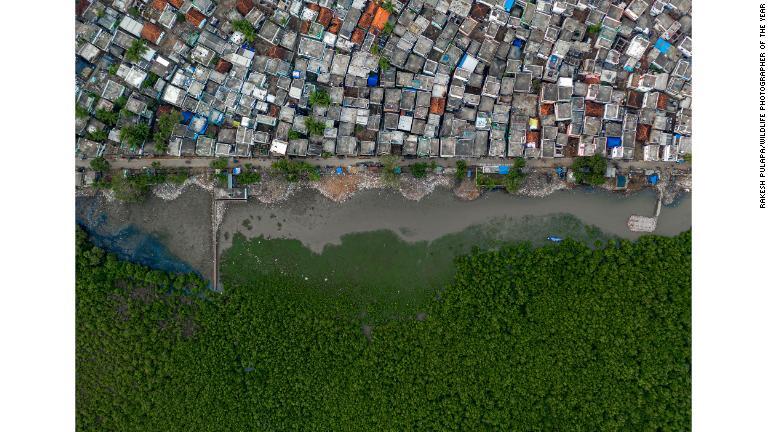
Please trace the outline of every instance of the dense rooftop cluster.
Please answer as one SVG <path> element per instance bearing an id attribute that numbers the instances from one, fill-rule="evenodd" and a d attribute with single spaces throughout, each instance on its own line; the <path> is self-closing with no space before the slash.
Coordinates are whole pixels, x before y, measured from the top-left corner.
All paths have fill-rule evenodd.
<path id="1" fill-rule="evenodd" d="M 322 0 L 318 1 L 213 0 L 80 0 L 77 4 L 77 116 L 76 127 L 78 156 L 235 156 L 373 156 L 391 154 L 415 157 L 510 157 L 547 158 L 602 155 L 616 160 L 676 161 L 691 151 L 691 0 L 559 0 L 553 1 L 491 0 Z"/>

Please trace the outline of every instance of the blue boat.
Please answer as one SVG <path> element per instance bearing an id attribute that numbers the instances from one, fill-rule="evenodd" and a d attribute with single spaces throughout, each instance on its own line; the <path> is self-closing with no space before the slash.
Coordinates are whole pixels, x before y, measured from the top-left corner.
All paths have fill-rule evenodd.
<path id="1" fill-rule="evenodd" d="M 563 239 L 559 237 L 555 236 L 549 236 L 548 235 L 547 240 L 558 243 L 562 241 L 563 241 Z"/>

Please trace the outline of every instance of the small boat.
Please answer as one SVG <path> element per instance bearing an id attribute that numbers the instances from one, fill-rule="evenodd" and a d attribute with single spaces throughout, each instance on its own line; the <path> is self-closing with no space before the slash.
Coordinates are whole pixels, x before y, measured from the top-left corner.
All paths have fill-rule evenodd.
<path id="1" fill-rule="evenodd" d="M 563 239 L 559 237 L 555 236 L 549 236 L 548 235 L 547 240 L 554 242 L 559 242 L 563 241 Z"/>

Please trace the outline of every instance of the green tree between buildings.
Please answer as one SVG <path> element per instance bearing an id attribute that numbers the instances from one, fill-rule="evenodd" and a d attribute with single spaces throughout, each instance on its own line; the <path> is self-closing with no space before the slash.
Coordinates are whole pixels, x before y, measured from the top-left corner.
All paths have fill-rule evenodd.
<path id="1" fill-rule="evenodd" d="M 383 36 L 387 36 L 391 34 L 394 30 L 394 25 L 393 25 L 389 22 L 387 22 L 384 26 L 381 33 L 382 33 Z"/>
<path id="2" fill-rule="evenodd" d="M 180 112 L 176 110 L 171 110 L 170 112 L 163 114 L 158 118 L 157 125 L 157 130 L 153 136 L 153 140 L 156 146 L 156 150 L 161 153 L 165 153 L 168 148 L 168 142 L 175 126 L 180 123 L 182 117 Z"/>
<path id="3" fill-rule="evenodd" d="M 309 102 L 310 106 L 320 106 L 325 107 L 329 106 L 331 102 L 329 94 L 326 90 L 321 89 L 313 91 L 310 95 Z"/>
<path id="4" fill-rule="evenodd" d="M 133 41 L 130 47 L 126 50 L 125 55 L 125 59 L 135 63 L 139 61 L 141 57 L 148 49 L 143 39 L 138 39 Z"/>
<path id="5" fill-rule="evenodd" d="M 293 129 L 290 129 L 288 133 L 288 140 L 294 140 L 302 138 L 302 134 L 297 131 Z"/>
<path id="6" fill-rule="evenodd" d="M 305 125 L 310 135 L 322 136 L 326 127 L 324 122 L 315 119 L 308 116 L 305 120 Z"/>
<path id="7" fill-rule="evenodd" d="M 76 104 L 76 108 L 75 113 L 77 118 L 85 118 L 89 117 L 89 112 L 86 108 L 81 106 L 81 105 Z"/>
<path id="8" fill-rule="evenodd" d="M 382 5 L 381 7 L 385 10 L 390 13 L 390 14 L 395 12 L 395 9 L 393 4 L 390 0 L 386 0 Z"/>
<path id="9" fill-rule="evenodd" d="M 390 66 L 390 62 L 388 58 L 381 56 L 378 61 L 379 69 L 383 72 L 388 70 Z"/>
<path id="10" fill-rule="evenodd" d="M 95 114 L 96 119 L 111 127 L 115 125 L 117 121 L 118 114 L 112 111 L 107 110 L 102 108 L 97 110 Z"/>
<path id="11" fill-rule="evenodd" d="M 87 134 L 87 138 L 93 141 L 99 142 L 103 142 L 104 141 L 108 138 L 108 134 L 106 131 L 102 130 L 95 130 L 97 131 L 89 132 Z"/>
<path id="12" fill-rule="evenodd" d="M 580 157 L 575 160 L 571 167 L 574 173 L 575 178 L 578 183 L 595 186 L 601 185 L 605 183 L 605 177 L 604 177 L 607 166 L 607 160 L 601 155 L 596 154 L 588 157 Z"/>
<path id="13" fill-rule="evenodd" d="M 90 161 L 90 166 L 95 172 L 105 173 L 109 171 L 110 166 L 109 162 L 105 159 L 103 157 L 99 156 Z"/>
<path id="14" fill-rule="evenodd" d="M 257 32 L 251 23 L 245 19 L 235 20 L 237 21 L 232 22 L 233 29 L 243 34 L 245 39 L 250 43 L 254 42 L 257 36 Z"/>
<path id="15" fill-rule="evenodd" d="M 120 131 L 120 141 L 125 144 L 127 144 L 130 148 L 134 150 L 141 146 L 146 139 L 148 138 L 150 130 L 148 125 L 144 123 L 139 123 L 137 124 L 124 126 Z"/>

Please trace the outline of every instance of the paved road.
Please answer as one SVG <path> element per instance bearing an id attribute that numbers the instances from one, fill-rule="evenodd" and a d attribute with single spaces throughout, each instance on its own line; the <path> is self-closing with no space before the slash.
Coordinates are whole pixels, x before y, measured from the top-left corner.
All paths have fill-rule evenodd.
<path id="1" fill-rule="evenodd" d="M 113 169 L 141 169 L 149 166 L 155 161 L 159 162 L 162 167 L 171 168 L 185 167 L 190 168 L 208 168 L 213 158 L 142 158 L 130 159 L 107 159 Z M 305 162 L 322 167 L 329 166 L 347 166 L 362 163 L 374 164 L 378 162 L 378 158 L 339 158 L 333 157 L 325 159 L 318 157 L 316 158 L 302 158 Z M 690 170 L 690 163 L 681 164 L 639 161 L 612 161 L 621 169 L 631 168 L 636 169 L 647 169 L 672 168 L 685 171 Z M 527 159 L 527 167 L 536 168 L 553 168 L 557 166 L 570 166 L 576 158 L 560 158 L 556 159 Z M 445 167 L 454 167 L 459 158 L 407 159 L 402 158 L 398 164 L 405 166 L 415 163 L 434 160 L 439 165 Z M 238 164 L 249 163 L 257 167 L 268 168 L 279 159 L 269 158 L 238 158 Z M 466 161 L 470 165 L 512 164 L 512 159 L 486 158 L 473 158 Z M 76 167 L 89 167 L 90 159 L 84 160 L 76 159 Z"/>

